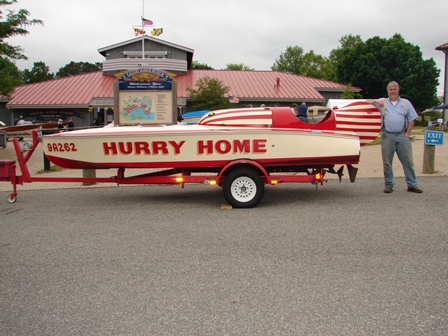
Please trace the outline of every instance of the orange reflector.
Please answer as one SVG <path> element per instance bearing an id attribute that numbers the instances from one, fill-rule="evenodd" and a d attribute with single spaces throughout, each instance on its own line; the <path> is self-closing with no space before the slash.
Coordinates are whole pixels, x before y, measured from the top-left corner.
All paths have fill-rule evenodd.
<path id="1" fill-rule="evenodd" d="M 274 185 L 278 184 L 278 180 L 271 180 L 271 185 Z"/>
<path id="2" fill-rule="evenodd" d="M 210 185 L 216 185 L 216 183 L 217 185 L 216 180 L 209 180 L 208 183 Z"/>
<path id="3" fill-rule="evenodd" d="M 183 182 L 183 178 L 181 177 L 176 177 L 176 182 L 178 183 L 182 183 Z"/>
<path id="4" fill-rule="evenodd" d="M 315 175 L 316 179 L 320 179 L 321 178 L 321 174 L 320 173 L 316 173 Z"/>

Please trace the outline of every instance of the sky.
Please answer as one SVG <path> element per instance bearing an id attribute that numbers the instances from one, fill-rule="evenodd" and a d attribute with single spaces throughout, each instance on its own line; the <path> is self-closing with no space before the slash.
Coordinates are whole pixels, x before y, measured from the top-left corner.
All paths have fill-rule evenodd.
<path id="1" fill-rule="evenodd" d="M 2 10 L 23 8 L 30 12 L 30 18 L 44 20 L 44 26 L 30 26 L 28 35 L 7 39 L 8 43 L 22 47 L 28 60 L 15 62 L 20 70 L 31 69 L 34 62 L 44 62 L 54 74 L 62 67 L 71 62 L 102 62 L 105 58 L 98 53 L 98 49 L 135 38 L 133 27 L 141 26 L 141 16 L 153 21 L 155 26 L 146 28 L 148 36 L 152 28 L 163 28 L 164 32 L 157 38 L 195 50 L 193 59 L 217 69 L 223 69 L 229 64 L 244 64 L 256 70 L 269 70 L 282 53 L 290 46 L 301 46 L 306 53 L 312 50 L 317 54 L 328 57 L 331 51 L 339 47 L 341 37 L 351 34 L 360 35 L 363 41 L 376 36 L 388 39 L 397 33 L 401 34 L 405 41 L 419 47 L 425 60 L 433 58 L 441 74 L 437 94 L 442 97 L 444 85 L 445 54 L 434 49 L 448 42 L 448 1 L 443 0 L 223 0 L 19 0 L 17 4 L 1 8 Z"/>

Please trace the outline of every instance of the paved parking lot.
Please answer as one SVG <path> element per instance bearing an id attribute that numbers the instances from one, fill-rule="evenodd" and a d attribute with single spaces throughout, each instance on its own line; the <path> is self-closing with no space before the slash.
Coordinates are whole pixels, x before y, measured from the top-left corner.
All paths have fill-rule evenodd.
<path id="1" fill-rule="evenodd" d="M 11 204 L 6 201 L 12 186 L 4 181 L 0 185 L 0 335 L 445 335 L 448 328 L 448 271 L 446 203 L 446 188 L 448 180 L 448 158 L 446 145 L 436 147 L 435 174 L 423 174 L 423 135 L 417 135 L 414 144 L 414 158 L 422 194 L 409 194 L 397 159 L 395 170 L 397 183 L 394 193 L 384 195 L 379 146 L 363 147 L 357 181 L 352 185 L 345 176 L 341 184 L 329 175 L 328 182 L 316 190 L 311 184 L 284 184 L 267 187 L 263 201 L 254 209 L 220 210 L 224 199 L 220 188 L 202 185 L 172 186 L 113 186 L 102 184 L 87 187 L 72 183 L 32 183 L 19 186 L 18 202 Z M 43 154 L 37 150 L 30 162 L 31 173 L 36 174 L 43 168 Z M 81 171 L 63 170 L 50 176 L 82 176 Z M 12 151 L 11 146 L 0 150 L 1 159 L 9 159 Z M 98 171 L 96 176 L 110 176 L 112 171 Z"/>
<path id="2" fill-rule="evenodd" d="M 0 335 L 445 335 L 448 328 L 448 271 L 446 203 L 447 176 L 420 178 L 423 194 L 406 193 L 404 180 L 399 177 L 395 193 L 382 194 L 382 178 L 361 178 L 354 184 L 332 180 L 317 190 L 309 184 L 287 184 L 267 187 L 263 202 L 254 209 L 219 210 L 223 198 L 220 189 L 202 185 L 188 185 L 185 190 L 177 186 L 148 186 L 38 190 L 23 190 L 17 203 L 0 202 Z"/>

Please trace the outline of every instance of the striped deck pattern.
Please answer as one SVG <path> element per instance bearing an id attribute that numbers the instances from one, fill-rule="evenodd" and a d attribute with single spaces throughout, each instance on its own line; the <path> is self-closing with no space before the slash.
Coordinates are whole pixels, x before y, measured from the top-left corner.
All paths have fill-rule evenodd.
<path id="1" fill-rule="evenodd" d="M 357 133 L 360 138 L 360 144 L 362 146 L 376 139 L 380 133 L 381 127 L 381 113 L 374 105 L 363 102 L 356 102 L 339 109 L 334 109 L 336 124 L 336 130 L 341 131 L 353 131 Z"/>
<path id="2" fill-rule="evenodd" d="M 285 108 L 263 108 L 241 109 L 230 109 L 211 112 L 204 116 L 199 122 L 200 125 L 217 126 L 228 126 L 286 128 L 294 128 L 302 130 L 316 130 L 344 132 L 354 132 L 360 137 L 360 145 L 362 146 L 376 139 L 380 133 L 381 129 L 381 113 L 374 105 L 363 102 L 354 102 L 342 108 L 331 110 L 332 115 L 330 119 L 324 122 L 314 124 L 306 123 L 302 123 L 293 115 L 285 112 Z M 277 119 L 273 117 L 273 113 L 280 113 L 280 109 L 282 114 L 281 122 Z M 292 119 L 287 127 L 287 118 Z M 286 108 L 287 112 L 290 109 Z"/>
<path id="3" fill-rule="evenodd" d="M 199 124 L 203 125 L 214 126 L 226 125 L 227 126 L 255 126 L 253 125 L 267 126 L 265 127 L 272 125 L 272 111 L 269 109 L 260 108 L 258 109 L 252 109 L 248 110 L 238 109 L 239 110 L 232 109 L 224 110 L 220 110 L 219 113 L 211 112 L 201 118 Z"/>

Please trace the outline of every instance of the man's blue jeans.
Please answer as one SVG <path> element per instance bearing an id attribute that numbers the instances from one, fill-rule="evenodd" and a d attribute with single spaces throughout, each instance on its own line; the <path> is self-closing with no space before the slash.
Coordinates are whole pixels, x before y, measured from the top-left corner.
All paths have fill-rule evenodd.
<path id="1" fill-rule="evenodd" d="M 416 178 L 413 160 L 412 145 L 411 139 L 404 134 L 406 133 L 391 133 L 384 131 L 382 133 L 382 146 L 381 144 L 382 151 L 383 169 L 385 182 L 385 186 L 394 186 L 394 178 L 392 165 L 395 151 L 403 167 L 407 185 L 408 187 L 413 188 L 417 187 L 417 183 Z"/>

